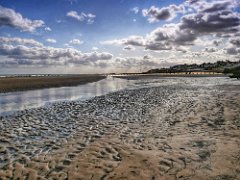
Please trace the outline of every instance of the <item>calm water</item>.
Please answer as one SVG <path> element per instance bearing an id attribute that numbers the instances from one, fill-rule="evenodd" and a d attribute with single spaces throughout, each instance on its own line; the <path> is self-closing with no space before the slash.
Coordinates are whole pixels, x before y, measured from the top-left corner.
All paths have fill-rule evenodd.
<path id="1" fill-rule="evenodd" d="M 36 90 L 25 91 L 6 93 L 0 93 L 0 115 L 5 115 L 15 111 L 31 108 L 39 107 L 46 104 L 55 102 L 60 101 L 64 101 L 69 100 L 67 101 L 78 100 L 85 100 L 93 97 L 102 95 L 129 87 L 134 82 L 126 80 L 112 77 L 107 77 L 106 79 L 98 81 L 99 82 L 90 83 L 83 85 L 68 87 L 53 88 Z"/>

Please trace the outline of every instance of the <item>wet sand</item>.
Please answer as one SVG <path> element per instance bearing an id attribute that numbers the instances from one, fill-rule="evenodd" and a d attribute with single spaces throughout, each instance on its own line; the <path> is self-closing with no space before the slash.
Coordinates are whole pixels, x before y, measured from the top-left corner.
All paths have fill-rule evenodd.
<path id="1" fill-rule="evenodd" d="M 40 89 L 53 87 L 72 86 L 80 85 L 84 84 L 98 81 L 105 78 L 105 76 L 101 75 L 63 75 L 61 76 L 57 76 L 29 77 L 0 77 L 0 93 L 7 92 L 19 91 L 28 90 Z"/>
<path id="2" fill-rule="evenodd" d="M 182 83 L 152 87 L 145 87 L 138 89 L 120 91 L 103 96 L 96 97 L 84 102 L 70 102 L 58 103 L 51 106 L 27 110 L 0 119 L 0 178 L 5 179 L 17 178 L 40 179 L 165 179 L 240 179 L 240 96 L 239 85 L 224 85 L 217 83 L 209 83 L 208 81 L 216 82 L 215 78 L 207 81 L 197 78 L 190 80 L 196 83 L 192 85 L 189 80 L 182 79 Z"/>

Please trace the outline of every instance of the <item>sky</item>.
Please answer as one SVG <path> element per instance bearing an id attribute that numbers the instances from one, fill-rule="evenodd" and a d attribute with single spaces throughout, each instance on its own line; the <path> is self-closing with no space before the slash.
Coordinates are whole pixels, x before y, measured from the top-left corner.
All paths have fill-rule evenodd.
<path id="1" fill-rule="evenodd" d="M 240 2 L 236 0 L 134 0 L 0 0 L 0 74 L 35 73 L 69 73 L 107 73 L 140 72 L 155 68 L 161 68 L 181 64 L 186 64 L 222 61 L 223 60 L 240 61 Z"/>

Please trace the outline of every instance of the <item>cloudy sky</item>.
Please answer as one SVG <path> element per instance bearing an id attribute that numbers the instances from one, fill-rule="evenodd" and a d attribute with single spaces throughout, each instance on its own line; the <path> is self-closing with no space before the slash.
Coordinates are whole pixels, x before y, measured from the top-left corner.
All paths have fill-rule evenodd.
<path id="1" fill-rule="evenodd" d="M 0 0 L 0 73 L 89 73 L 122 72 L 134 72 L 145 71 L 152 68 L 158 68 L 171 66 L 175 64 L 213 62 L 220 60 L 230 60 L 235 61 L 240 60 L 240 2 L 236 0 L 190 0 L 184 1 L 177 0 L 173 1 L 168 0 L 50 0 Z"/>

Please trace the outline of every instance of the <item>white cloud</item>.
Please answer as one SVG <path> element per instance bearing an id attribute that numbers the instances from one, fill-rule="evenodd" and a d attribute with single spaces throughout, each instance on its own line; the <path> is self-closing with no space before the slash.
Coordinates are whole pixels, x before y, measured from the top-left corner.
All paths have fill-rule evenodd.
<path id="1" fill-rule="evenodd" d="M 66 0 L 72 5 L 73 3 L 77 3 L 77 0 Z"/>
<path id="2" fill-rule="evenodd" d="M 49 38 L 45 40 L 48 42 L 51 43 L 56 43 L 57 41 L 55 39 Z"/>
<path id="3" fill-rule="evenodd" d="M 58 23 L 61 23 L 65 21 L 59 19 L 55 21 Z"/>
<path id="4" fill-rule="evenodd" d="M 76 45 L 80 45 L 84 43 L 85 42 L 78 40 L 80 39 L 73 39 L 69 41 L 69 44 Z"/>
<path id="5" fill-rule="evenodd" d="M 161 20 L 165 20 L 169 21 L 176 17 L 176 13 L 182 13 L 186 10 L 185 9 L 183 5 L 178 6 L 174 5 L 169 5 L 171 6 L 160 8 L 160 9 L 154 6 L 152 6 L 148 9 L 144 9 L 143 8 L 142 13 L 144 17 L 148 17 L 148 21 L 151 23 L 158 22 Z"/>
<path id="6" fill-rule="evenodd" d="M 49 27 L 45 27 L 45 31 L 47 31 L 51 32 L 53 30 Z"/>
<path id="7" fill-rule="evenodd" d="M 66 46 L 68 48 L 75 48 L 67 43 L 65 43 L 64 46 Z"/>
<path id="8" fill-rule="evenodd" d="M 3 43 L 10 44 L 18 44 L 23 45 L 38 46 L 43 46 L 43 44 L 39 42 L 34 40 L 35 39 L 28 39 L 16 37 L 0 37 L 0 43 L 3 44 Z"/>
<path id="9" fill-rule="evenodd" d="M 124 46 L 123 49 L 124 50 L 131 51 L 135 50 L 135 47 L 134 47 L 130 45 L 126 45 L 128 46 Z"/>
<path id="10" fill-rule="evenodd" d="M 219 50 L 217 48 L 213 47 L 205 47 L 204 51 L 210 53 L 217 52 Z"/>
<path id="11" fill-rule="evenodd" d="M 143 46 L 145 45 L 145 41 L 144 37 L 140 36 L 130 36 L 127 38 L 121 39 L 109 40 L 105 41 L 101 41 L 100 44 L 107 45 L 128 45 L 139 46 Z"/>
<path id="12" fill-rule="evenodd" d="M 96 51 L 100 48 L 97 47 L 92 47 L 92 50 Z"/>
<path id="13" fill-rule="evenodd" d="M 79 14 L 75 11 L 71 11 L 67 13 L 67 16 L 70 17 L 74 18 L 80 21 L 83 21 L 84 20 L 84 16 L 80 15 L 77 15 Z"/>
<path id="14" fill-rule="evenodd" d="M 57 65 L 78 64 L 82 64 L 94 66 L 98 63 L 98 61 L 104 60 L 108 60 L 112 59 L 113 55 L 107 52 L 96 52 L 82 53 L 82 52 L 72 48 L 60 48 L 48 47 L 44 46 L 40 47 L 34 46 L 36 47 L 32 47 L 21 45 L 14 45 L 2 44 L 4 45 L 0 45 L 0 55 L 7 58 L 9 60 L 3 60 L 4 58 L 0 60 L 0 63 L 2 67 L 10 67 L 13 65 L 34 65 L 34 66 L 38 65 L 42 66 Z"/>
<path id="15" fill-rule="evenodd" d="M 160 67 L 162 66 L 162 62 L 160 60 L 149 56 L 149 58 L 145 58 L 147 57 L 145 56 L 141 57 L 117 57 L 109 62 L 104 66 L 111 66 L 117 68 L 124 68 L 126 72 L 128 70 L 126 69 L 131 69 L 135 71 L 139 71 L 141 72 L 147 69 L 156 68 L 156 67 Z"/>
<path id="16" fill-rule="evenodd" d="M 211 0 L 213 1 L 197 1 L 193 3 L 192 2 L 189 6 L 195 10 L 195 13 L 189 14 L 182 17 L 181 22 L 179 26 L 182 29 L 189 29 L 199 34 L 216 34 L 219 36 L 224 36 L 228 35 L 228 36 L 232 34 L 240 31 L 240 15 L 239 13 L 234 11 L 234 10 L 237 6 L 237 2 L 234 0 L 227 0 L 215 1 Z"/>
<path id="17" fill-rule="evenodd" d="M 80 13 L 82 14 L 79 14 L 75 11 L 70 11 L 66 14 L 69 18 L 70 17 L 82 22 L 85 21 L 89 24 L 92 24 L 93 23 L 95 18 L 96 18 L 96 15 L 89 13 L 87 14 L 83 12 Z"/>
<path id="18" fill-rule="evenodd" d="M 139 12 L 139 7 L 135 7 L 129 10 L 133 12 L 136 14 Z"/>
<path id="19" fill-rule="evenodd" d="M 143 14 L 154 21 L 164 19 L 168 20 L 175 16 L 177 12 L 188 13 L 184 10 L 191 7 L 194 10 L 189 14 L 183 15 L 179 23 L 174 23 L 162 25 L 146 35 L 147 36 L 138 36 L 136 35 L 121 39 L 117 39 L 99 42 L 102 44 L 115 45 L 120 45 L 143 46 L 146 50 L 157 51 L 170 51 L 186 53 L 190 51 L 189 47 L 199 48 L 199 46 L 212 46 L 213 44 L 216 46 L 224 46 L 224 38 L 239 36 L 240 28 L 240 15 L 238 12 L 234 12 L 236 5 L 235 0 L 228 0 L 214 1 L 209 0 L 209 1 L 193 1 L 186 3 L 186 2 L 178 6 L 172 5 L 160 9 L 155 7 L 143 10 Z M 212 52 L 224 53 L 214 48 L 207 48 L 204 52 L 209 55 L 210 50 Z M 234 51 L 232 46 L 228 51 L 232 54 L 238 52 L 238 50 Z M 237 40 L 231 40 L 230 44 L 239 44 L 239 41 L 235 38 Z"/>
<path id="20" fill-rule="evenodd" d="M 177 24 L 170 24 L 166 25 L 163 25 L 165 26 L 156 29 L 146 36 L 146 49 L 155 50 L 167 50 L 179 47 L 180 46 L 193 45 L 193 43 L 195 40 L 197 38 L 195 33 L 187 29 L 185 30 L 181 30 Z"/>
<path id="21" fill-rule="evenodd" d="M 43 27 L 44 23 L 44 21 L 40 20 L 32 20 L 25 18 L 19 13 L 15 12 L 15 10 L 9 8 L 5 8 L 1 6 L 0 7 L 0 27 L 3 26 L 7 26 L 19 29 L 23 31 L 26 31 L 33 32 L 38 28 Z"/>
<path id="22" fill-rule="evenodd" d="M 104 41 L 100 42 L 101 44 L 110 45 L 127 45 L 145 47 L 145 49 L 157 51 L 158 50 L 166 50 L 177 49 L 177 51 L 184 48 L 181 48 L 181 46 L 189 45 L 193 45 L 193 41 L 196 39 L 196 35 L 192 32 L 189 30 L 181 30 L 177 25 L 173 24 L 168 24 L 170 25 L 165 25 L 162 27 L 156 29 L 151 32 L 144 37 L 140 36 L 130 36 L 127 38 L 119 39 Z"/>

